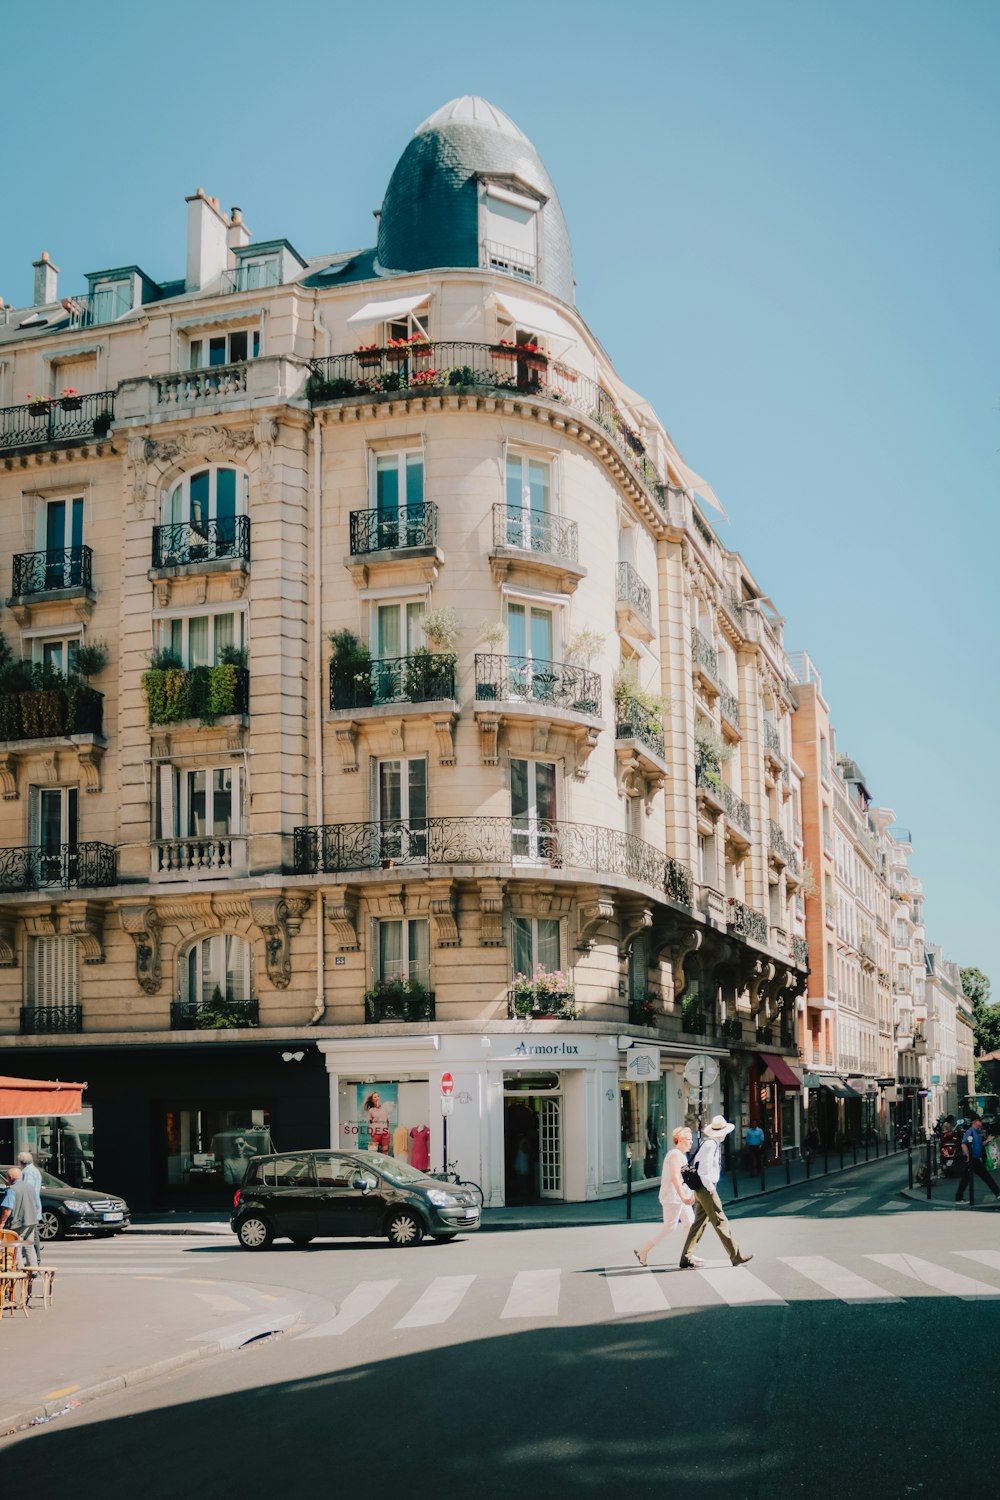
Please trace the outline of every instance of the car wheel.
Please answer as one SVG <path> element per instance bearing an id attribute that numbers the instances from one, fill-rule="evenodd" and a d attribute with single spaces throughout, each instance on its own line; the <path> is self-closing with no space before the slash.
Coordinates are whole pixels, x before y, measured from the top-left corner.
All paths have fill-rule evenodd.
<path id="1" fill-rule="evenodd" d="M 441 1234 L 433 1235 L 432 1237 L 436 1243 L 447 1243 L 453 1240 L 457 1235 L 453 1233 L 449 1233 L 447 1234 Z"/>
<path id="2" fill-rule="evenodd" d="M 252 1215 L 241 1221 L 237 1230 L 237 1237 L 241 1247 L 247 1250 L 262 1250 L 268 1248 L 273 1238 L 273 1233 L 269 1224 L 262 1218 Z"/>
<path id="3" fill-rule="evenodd" d="M 51 1209 L 44 1210 L 38 1226 L 41 1241 L 52 1241 L 65 1236 L 65 1229 L 58 1215 Z"/>
<path id="4" fill-rule="evenodd" d="M 291 1239 L 292 1243 L 297 1247 L 306 1247 L 312 1242 L 313 1236 L 309 1235 L 310 1236 L 292 1236 Z"/>
<path id="5" fill-rule="evenodd" d="M 417 1215 L 407 1210 L 399 1210 L 388 1220 L 387 1233 L 390 1244 L 400 1248 L 419 1244 L 423 1236 L 423 1225 Z"/>

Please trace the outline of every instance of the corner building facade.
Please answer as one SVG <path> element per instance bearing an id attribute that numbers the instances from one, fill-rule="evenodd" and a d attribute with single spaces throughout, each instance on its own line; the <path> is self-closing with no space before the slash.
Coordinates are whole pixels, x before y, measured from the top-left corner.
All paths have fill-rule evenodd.
<path id="1" fill-rule="evenodd" d="M 720 1077 L 700 1102 L 745 1124 L 760 1118 L 780 1152 L 798 1147 L 795 1027 L 808 970 L 801 885 L 800 775 L 792 751 L 793 682 L 777 618 L 742 559 L 722 546 L 693 496 L 704 491 L 647 403 L 624 385 L 573 304 L 570 241 L 554 189 L 532 145 L 505 115 L 478 98 L 450 103 L 420 126 L 392 176 L 372 250 L 306 259 L 286 241 L 253 242 L 239 212 L 191 197 L 185 280 L 158 286 L 135 267 L 94 274 L 84 295 L 60 300 L 48 257 L 36 264 L 35 304 L 1 324 L 0 503 L 11 536 L 11 648 L 37 671 L 11 687 L 0 752 L 4 861 L 0 879 L 0 1026 L 10 1071 L 88 1079 L 84 1126 L 37 1121 L 35 1143 L 139 1203 L 222 1200 L 250 1147 L 361 1144 L 442 1162 L 441 1075 L 454 1076 L 447 1156 L 484 1186 L 487 1201 L 603 1198 L 659 1174 L 672 1129 L 700 1106 L 682 1070 L 693 1053 L 713 1057 Z"/>

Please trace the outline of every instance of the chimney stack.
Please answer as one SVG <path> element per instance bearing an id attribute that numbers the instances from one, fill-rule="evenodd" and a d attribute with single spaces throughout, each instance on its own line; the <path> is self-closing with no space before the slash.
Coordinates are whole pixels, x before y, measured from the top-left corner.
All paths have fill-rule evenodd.
<path id="1" fill-rule="evenodd" d="M 229 229 L 227 235 L 228 250 L 232 252 L 248 245 L 251 239 L 251 233 L 242 218 L 241 209 L 237 206 L 233 206 L 230 211 Z"/>
<path id="2" fill-rule="evenodd" d="M 200 290 L 221 276 L 227 265 L 227 241 L 228 221 L 219 209 L 218 200 L 207 196 L 200 186 L 194 194 L 186 199 L 188 206 L 188 223 L 186 269 L 186 289 L 190 291 Z"/>
<path id="3" fill-rule="evenodd" d="M 56 302 L 58 295 L 57 291 L 59 270 L 51 261 L 47 251 L 43 250 L 39 260 L 33 263 L 34 279 L 33 307 L 43 306 Z"/>

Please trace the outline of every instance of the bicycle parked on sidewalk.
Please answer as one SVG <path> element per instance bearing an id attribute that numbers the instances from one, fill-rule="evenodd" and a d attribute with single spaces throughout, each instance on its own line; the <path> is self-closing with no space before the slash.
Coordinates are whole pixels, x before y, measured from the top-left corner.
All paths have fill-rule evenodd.
<path id="1" fill-rule="evenodd" d="M 438 1170 L 428 1170 L 425 1175 L 472 1191 L 478 1198 L 479 1205 L 482 1206 L 484 1202 L 484 1194 L 481 1186 L 473 1180 L 461 1178 L 457 1169 L 457 1162 L 449 1162 L 446 1169 Z"/>

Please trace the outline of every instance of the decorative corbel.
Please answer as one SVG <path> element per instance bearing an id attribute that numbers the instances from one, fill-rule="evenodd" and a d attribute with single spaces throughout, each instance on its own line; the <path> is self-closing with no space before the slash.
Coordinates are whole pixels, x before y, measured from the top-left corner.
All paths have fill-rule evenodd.
<path id="1" fill-rule="evenodd" d="M 499 715 L 476 713 L 476 719 L 479 727 L 481 764 L 489 766 L 495 766 L 499 764 L 498 740 L 500 719 Z"/>
<path id="2" fill-rule="evenodd" d="M 247 572 L 242 568 L 237 568 L 229 573 L 228 577 L 231 593 L 234 599 L 239 599 L 244 595 L 247 583 Z"/>
<path id="3" fill-rule="evenodd" d="M 647 816 L 651 816 L 653 800 L 665 785 L 666 777 L 662 775 L 654 775 L 646 774 L 645 779 L 644 807 Z"/>
<path id="4" fill-rule="evenodd" d="M 169 734 L 156 734 L 151 736 L 150 753 L 153 760 L 169 760 L 171 753 L 171 739 Z"/>
<path id="5" fill-rule="evenodd" d="M 546 752 L 551 728 L 550 722 L 545 720 L 535 720 L 533 727 L 533 737 L 532 748 L 534 753 L 541 754 Z"/>
<path id="6" fill-rule="evenodd" d="M 30 606 L 20 603 L 15 603 L 10 605 L 11 613 L 19 628 L 24 629 L 30 625 L 31 617 L 31 611 Z"/>
<path id="7" fill-rule="evenodd" d="M 157 607 L 162 609 L 169 606 L 172 593 L 172 578 L 161 578 L 154 581 L 154 596 Z"/>
<path id="8" fill-rule="evenodd" d="M 577 951 L 590 952 L 593 948 L 596 936 L 601 927 L 613 921 L 615 913 L 615 904 L 610 892 L 590 888 L 581 892 L 581 897 L 578 907 L 578 940 L 576 945 Z"/>
<path id="9" fill-rule="evenodd" d="M 16 967 L 17 961 L 17 955 L 15 943 L 15 930 L 13 925 L 0 925 L 0 968 L 7 968 Z"/>
<path id="10" fill-rule="evenodd" d="M 287 902 L 281 897 L 256 898 L 251 896 L 249 903 L 251 916 L 264 938 L 266 973 L 274 988 L 283 990 L 289 987 L 291 976 L 291 947 L 288 919 L 289 912 Z"/>
<path id="11" fill-rule="evenodd" d="M 52 784 L 59 783 L 58 759 L 54 750 L 42 756 L 43 775 L 43 779 Z"/>
<path id="12" fill-rule="evenodd" d="M 359 944 L 357 929 L 358 899 L 356 893 L 348 887 L 330 889 L 326 892 L 325 903 L 328 917 L 334 930 L 336 945 L 339 949 L 347 951 L 357 951 Z"/>
<path id="13" fill-rule="evenodd" d="M 767 987 L 774 974 L 774 965 L 764 959 L 758 959 L 754 965 L 754 969 L 747 986 L 750 1002 L 750 1014 L 755 1018 L 767 999 Z"/>
<path id="14" fill-rule="evenodd" d="M 119 918 L 122 926 L 132 939 L 135 947 L 136 973 L 138 983 L 144 992 L 151 995 L 159 991 L 162 980 L 160 957 L 161 923 L 155 906 L 137 904 L 119 907 Z"/>
<path id="15" fill-rule="evenodd" d="M 279 423 L 272 418 L 264 417 L 255 419 L 253 426 L 253 440 L 259 452 L 259 481 L 264 486 L 270 486 L 273 475 L 273 452 L 274 444 L 279 435 Z"/>
<path id="16" fill-rule="evenodd" d="M 701 947 L 703 935 L 701 929 L 694 927 L 679 931 L 675 928 L 660 942 L 654 957 L 658 959 L 665 956 L 671 964 L 674 1002 L 680 998 L 686 986 L 685 966 L 688 958 Z"/>
<path id="17" fill-rule="evenodd" d="M 640 934 L 651 931 L 653 923 L 653 914 L 651 906 L 638 903 L 626 902 L 619 905 L 620 923 L 619 958 L 625 959 L 635 940 Z"/>
<path id="18" fill-rule="evenodd" d="M 358 772 L 357 747 L 358 725 L 354 720 L 344 724 L 337 724 L 335 731 L 338 751 L 340 756 L 342 773 Z"/>
<path id="19" fill-rule="evenodd" d="M 31 936 L 54 936 L 58 933 L 57 910 L 55 906 L 42 906 L 23 913 L 22 919 L 27 933 Z"/>
<path id="20" fill-rule="evenodd" d="M 389 736 L 390 754 L 405 754 L 405 722 L 403 718 L 399 718 L 383 720 L 384 726 Z"/>
<path id="21" fill-rule="evenodd" d="M 92 599 L 85 597 L 79 597 L 73 600 L 73 611 L 77 619 L 82 623 L 88 623 L 92 618 L 94 603 Z"/>
<path id="22" fill-rule="evenodd" d="M 19 760 L 18 755 L 10 751 L 0 752 L 0 790 L 3 800 L 17 800 L 19 796 L 17 774 Z"/>
<path id="23" fill-rule="evenodd" d="M 146 436 L 134 436 L 129 439 L 127 446 L 126 482 L 131 481 L 132 499 L 138 515 L 143 516 L 147 497 L 147 472 L 149 459 L 155 455 L 155 445 Z"/>
<path id="24" fill-rule="evenodd" d="M 91 901 L 82 900 L 69 903 L 62 911 L 66 931 L 75 937 L 82 952 L 84 964 L 104 963 L 103 931 L 104 927 L 104 908 L 102 904 Z"/>
<path id="25" fill-rule="evenodd" d="M 591 726 L 586 728 L 585 733 L 577 739 L 574 773 L 575 778 L 581 781 L 586 780 L 589 773 L 589 759 L 599 740 L 600 730 L 595 727 Z"/>
<path id="26" fill-rule="evenodd" d="M 406 916 L 406 899 L 403 884 L 396 885 L 374 886 L 368 888 L 368 903 L 373 915 L 383 918 L 398 919 Z"/>
<path id="27" fill-rule="evenodd" d="M 100 764 L 104 754 L 103 747 L 96 745 L 78 747 L 78 759 L 86 793 L 96 793 L 101 791 L 101 783 Z"/>
<path id="28" fill-rule="evenodd" d="M 479 880 L 480 927 L 480 945 L 484 947 L 503 946 L 502 918 L 504 886 L 499 880 Z"/>
<path id="29" fill-rule="evenodd" d="M 449 880 L 428 882 L 425 888 L 428 898 L 428 908 L 434 931 L 434 947 L 456 947 L 460 945 L 460 937 L 455 910 L 455 894 L 454 883 Z"/>
<path id="30" fill-rule="evenodd" d="M 456 716 L 453 712 L 447 711 L 430 714 L 432 728 L 436 737 L 438 749 L 438 763 L 442 766 L 453 766 L 456 762 L 454 735 Z"/>

